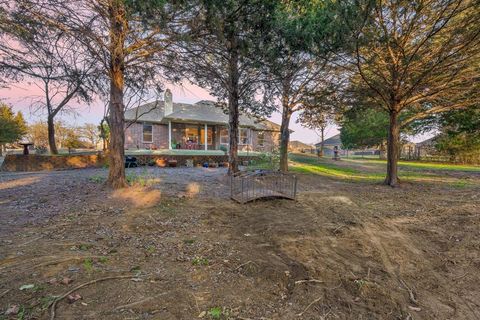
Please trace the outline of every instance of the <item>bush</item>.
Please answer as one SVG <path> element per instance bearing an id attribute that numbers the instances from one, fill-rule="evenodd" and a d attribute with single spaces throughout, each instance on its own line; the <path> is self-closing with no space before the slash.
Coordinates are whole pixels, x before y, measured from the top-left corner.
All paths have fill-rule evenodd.
<path id="1" fill-rule="evenodd" d="M 273 152 L 262 153 L 259 157 L 258 162 L 258 166 L 260 166 L 263 168 L 271 170 L 279 170 L 279 166 L 280 156 L 279 149 L 275 149 L 271 151 Z"/>
<path id="2" fill-rule="evenodd" d="M 225 153 L 226 155 L 228 151 L 228 150 L 226 146 L 224 145 L 222 145 L 218 148 Z"/>

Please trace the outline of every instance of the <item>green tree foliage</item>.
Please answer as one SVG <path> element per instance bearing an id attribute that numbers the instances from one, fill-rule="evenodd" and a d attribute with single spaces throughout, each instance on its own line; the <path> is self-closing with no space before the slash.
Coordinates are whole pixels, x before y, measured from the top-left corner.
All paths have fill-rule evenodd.
<path id="1" fill-rule="evenodd" d="M 478 103 L 479 78 L 478 63 L 480 56 L 480 34 L 478 26 L 480 15 L 480 7 L 477 0 L 451 0 L 439 1 L 421 0 L 411 1 L 397 0 L 375 1 L 359 1 L 359 11 L 366 19 L 358 29 L 352 42 L 353 46 L 351 57 L 352 69 L 352 82 L 357 82 L 357 88 L 373 101 L 372 105 L 383 107 L 389 114 L 388 159 L 385 183 L 392 186 L 398 185 L 398 163 L 401 128 L 414 121 L 423 119 L 446 111 L 471 107 Z M 401 118 L 405 113 L 409 113 L 409 117 Z"/>
<path id="2" fill-rule="evenodd" d="M 26 131 L 26 125 L 25 121 L 21 112 L 14 113 L 11 107 L 7 105 L 2 103 L 0 106 L 0 156 L 4 146 L 9 143 L 13 143 L 19 140 L 25 135 Z"/>
<path id="3" fill-rule="evenodd" d="M 319 127 L 314 127 L 323 133 L 326 122 L 324 110 L 318 107 L 328 103 L 328 96 L 332 94 L 339 83 L 335 65 L 335 58 L 344 49 L 344 38 L 348 31 L 343 20 L 338 19 L 340 7 L 335 1 L 293 1 L 283 2 L 281 6 L 278 6 L 266 51 L 264 63 L 267 71 L 267 82 L 272 92 L 280 102 L 278 108 L 282 115 L 280 151 L 280 171 L 288 171 L 288 159 L 287 155 L 290 131 L 289 127 L 292 114 L 301 111 L 304 125 L 318 124 L 318 120 L 324 119 Z"/>
<path id="4" fill-rule="evenodd" d="M 271 102 L 271 98 L 260 101 L 258 97 L 264 95 L 262 83 L 262 71 L 263 45 L 269 33 L 270 26 L 274 18 L 276 1 L 270 0 L 205 0 L 196 2 L 197 15 L 186 24 L 190 31 L 176 44 L 177 48 L 171 59 L 172 72 L 180 72 L 181 76 L 198 85 L 209 90 L 210 94 L 216 97 L 219 103 L 229 114 L 229 173 L 238 171 L 238 140 L 239 117 L 241 111 L 253 113 L 259 116 L 269 114 L 271 110 L 265 106 Z"/>
<path id="5" fill-rule="evenodd" d="M 78 132 L 74 129 L 72 130 L 68 130 L 66 133 L 66 138 L 64 142 L 64 146 L 70 150 L 70 149 L 79 148 L 83 148 L 87 147 L 86 142 L 82 140 L 81 141 L 81 136 L 76 133 Z"/>
<path id="6" fill-rule="evenodd" d="M 98 127 L 99 135 L 99 136 L 102 140 L 102 145 L 103 151 L 106 151 L 109 143 L 110 137 L 110 128 L 107 121 L 104 119 L 102 119 Z"/>
<path id="7" fill-rule="evenodd" d="M 368 147 L 377 147 L 385 143 L 388 135 L 388 126 L 389 122 L 388 113 L 370 108 L 358 109 L 353 108 L 344 113 L 343 118 L 342 117 L 340 135 L 342 144 L 345 148 L 354 149 Z"/>
<path id="8" fill-rule="evenodd" d="M 86 123 L 84 124 L 78 128 L 79 130 L 80 135 L 83 141 L 85 141 L 88 146 L 91 147 L 95 148 L 97 145 L 101 137 L 100 136 L 100 131 L 97 125 L 90 123 Z"/>
<path id="9" fill-rule="evenodd" d="M 477 107 L 461 110 L 450 111 L 442 115 L 439 120 L 440 135 L 436 140 L 436 148 L 441 152 L 449 154 L 454 161 L 470 162 L 479 163 L 480 161 L 480 108 L 478 105 Z"/>
<path id="10" fill-rule="evenodd" d="M 82 135 L 83 127 L 77 127 L 69 125 L 61 121 L 56 121 L 54 124 L 56 133 L 55 138 L 55 143 L 61 148 L 84 148 L 89 146 L 90 144 L 89 138 Z M 33 143 L 36 148 L 44 148 L 49 145 L 48 128 L 47 122 L 35 122 L 28 126 L 27 135 L 29 141 Z"/>

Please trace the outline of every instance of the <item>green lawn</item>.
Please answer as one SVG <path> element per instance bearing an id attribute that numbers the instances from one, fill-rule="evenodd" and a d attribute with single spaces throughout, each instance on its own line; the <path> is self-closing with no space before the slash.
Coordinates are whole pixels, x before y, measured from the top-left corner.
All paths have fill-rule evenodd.
<path id="1" fill-rule="evenodd" d="M 480 172 L 480 166 L 469 165 L 465 165 L 442 163 L 427 162 L 415 161 L 399 161 L 399 166 L 406 168 L 415 168 L 427 170 L 436 170 L 457 171 L 476 172 Z M 374 159 L 369 159 L 364 161 L 381 164 L 386 164 L 386 160 Z M 342 159 L 348 161 L 360 161 L 357 159 Z"/>
<path id="2" fill-rule="evenodd" d="M 356 182 L 381 182 L 385 178 L 386 162 L 379 160 L 361 160 L 343 159 L 338 162 L 324 158 L 320 159 L 316 157 L 296 154 L 290 154 L 290 171 L 294 172 L 319 175 L 335 179 Z M 401 162 L 399 175 L 401 179 L 405 181 L 431 183 L 445 183 L 457 187 L 466 187 L 479 184 L 478 180 L 468 178 L 468 172 L 476 171 L 480 171 L 478 167 L 470 166 L 458 166 L 445 164 L 412 162 Z M 459 172 L 465 172 L 465 176 L 448 176 L 441 171 L 452 170 Z"/>

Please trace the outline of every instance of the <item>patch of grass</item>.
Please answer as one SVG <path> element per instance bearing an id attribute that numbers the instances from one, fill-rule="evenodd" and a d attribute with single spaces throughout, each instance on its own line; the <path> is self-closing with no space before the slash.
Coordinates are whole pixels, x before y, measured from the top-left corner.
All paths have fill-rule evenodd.
<path id="1" fill-rule="evenodd" d="M 98 261 L 103 264 L 107 263 L 108 262 L 108 258 L 104 256 L 100 257 Z"/>
<path id="2" fill-rule="evenodd" d="M 224 313 L 222 308 L 220 307 L 213 307 L 208 311 L 208 315 L 213 319 L 220 319 Z"/>
<path id="3" fill-rule="evenodd" d="M 90 177 L 87 179 L 91 182 L 99 184 L 103 183 L 105 180 L 105 178 L 103 176 L 99 175 L 94 175 Z"/>
<path id="4" fill-rule="evenodd" d="M 87 272 L 88 273 L 92 273 L 94 271 L 93 260 L 90 258 L 86 258 L 83 262 L 83 264 L 82 264 L 84 268 Z"/>
<path id="5" fill-rule="evenodd" d="M 358 289 L 359 290 L 360 290 L 367 285 L 367 281 L 363 279 L 358 279 L 354 280 L 354 282 L 356 285 Z"/>
<path id="6" fill-rule="evenodd" d="M 146 250 L 148 254 L 152 254 L 156 252 L 156 247 L 154 245 L 151 245 L 147 246 Z"/>
<path id="7" fill-rule="evenodd" d="M 25 306 L 21 305 L 23 306 L 20 306 L 19 311 L 17 315 L 17 320 L 24 320 L 26 315 L 27 311 L 25 307 Z"/>
<path id="8" fill-rule="evenodd" d="M 79 250 L 84 251 L 86 251 L 90 249 L 91 247 L 92 249 L 92 245 L 88 244 L 82 244 L 79 246 Z"/>
<path id="9" fill-rule="evenodd" d="M 137 276 L 141 274 L 141 267 L 139 266 L 135 266 L 131 268 L 130 271 L 131 272 L 135 274 Z"/>
<path id="10" fill-rule="evenodd" d="M 464 179 L 460 179 L 460 180 L 455 181 L 450 184 L 452 187 L 460 189 L 467 188 L 471 186 L 472 185 L 468 180 Z"/>
<path id="11" fill-rule="evenodd" d="M 474 172 L 480 172 L 480 166 L 464 165 L 442 163 L 420 162 L 400 161 L 399 164 L 402 167 L 408 167 L 435 170 L 455 171 Z"/>
<path id="12" fill-rule="evenodd" d="M 399 167 L 417 169 L 429 170 L 450 171 L 478 172 L 480 172 L 480 166 L 468 165 L 453 164 L 447 163 L 427 162 L 419 161 L 398 161 Z M 386 164 L 386 160 L 376 159 L 364 159 L 365 161 L 360 160 L 362 159 L 348 159 L 342 158 L 344 160 L 361 163 L 369 163 Z"/>
<path id="13" fill-rule="evenodd" d="M 126 175 L 126 179 L 128 184 L 133 186 L 134 185 L 142 187 L 144 187 L 152 185 L 155 181 L 156 180 L 148 176 L 148 173 L 146 168 L 145 167 L 143 171 L 140 175 L 134 172 L 128 172 Z"/>
<path id="14" fill-rule="evenodd" d="M 291 164 L 291 171 L 308 174 L 314 174 L 336 179 L 344 180 L 352 182 L 381 182 L 385 178 L 386 168 L 383 166 L 372 165 L 372 166 L 365 165 L 368 169 L 364 171 L 358 169 L 346 166 L 345 164 L 366 164 L 374 162 L 373 160 L 360 161 L 354 160 L 350 160 L 346 163 L 342 161 L 342 165 L 338 165 L 334 163 L 330 163 L 325 160 L 310 156 L 304 156 L 295 154 L 290 156 Z M 447 183 L 460 188 L 472 185 L 467 183 L 462 179 L 460 180 L 456 178 L 443 175 L 433 172 L 422 172 L 419 170 L 409 170 L 409 168 L 403 168 L 399 173 L 400 179 L 404 181 L 431 183 Z"/>
<path id="15" fill-rule="evenodd" d="M 175 214 L 181 204 L 180 200 L 178 199 L 168 199 L 170 200 L 165 200 L 159 203 L 156 207 L 157 210 L 161 213 L 171 214 Z"/>
<path id="16" fill-rule="evenodd" d="M 296 155 L 292 155 L 291 160 L 293 161 L 293 165 L 290 169 L 294 172 L 304 173 L 311 174 L 317 174 L 329 177 L 336 178 L 345 179 L 354 181 L 359 180 L 379 181 L 383 178 L 383 174 L 378 173 L 362 172 L 352 168 L 346 167 L 342 167 L 324 162 L 315 157 L 302 156 Z"/>
<path id="17" fill-rule="evenodd" d="M 205 266 L 209 265 L 209 260 L 207 258 L 195 257 L 192 261 L 192 265 L 196 266 L 201 265 Z"/>
<path id="18" fill-rule="evenodd" d="M 45 296 L 40 299 L 41 307 L 41 309 L 42 311 L 47 310 L 51 303 L 57 298 L 56 296 L 48 295 L 49 296 Z"/>
<path id="19" fill-rule="evenodd" d="M 37 292 L 45 290 L 45 286 L 41 285 L 35 285 L 35 286 L 32 290 L 33 292 Z"/>

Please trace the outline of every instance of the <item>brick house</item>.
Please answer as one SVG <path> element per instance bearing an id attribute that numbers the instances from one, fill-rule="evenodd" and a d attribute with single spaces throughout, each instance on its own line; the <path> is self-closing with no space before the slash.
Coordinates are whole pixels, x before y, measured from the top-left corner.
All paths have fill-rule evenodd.
<path id="1" fill-rule="evenodd" d="M 174 103 L 171 92 L 167 88 L 163 101 L 156 101 L 125 111 L 126 124 L 125 137 L 125 149 L 148 149 L 153 150 L 164 149 L 218 150 L 223 146 L 228 147 L 228 115 L 212 101 L 200 101 L 194 104 Z M 280 134 L 280 126 L 268 120 L 259 120 L 244 114 L 240 115 L 239 141 L 239 151 L 270 151 L 278 146 Z"/>

